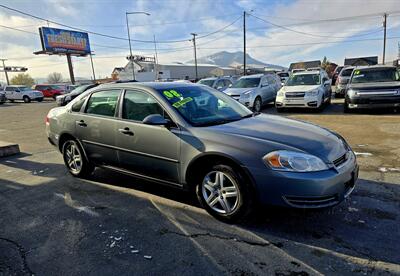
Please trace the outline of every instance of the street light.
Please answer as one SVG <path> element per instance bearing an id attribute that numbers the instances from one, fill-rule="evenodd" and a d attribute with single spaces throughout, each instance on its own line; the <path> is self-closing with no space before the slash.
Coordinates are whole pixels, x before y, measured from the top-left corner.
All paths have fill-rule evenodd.
<path id="1" fill-rule="evenodd" d="M 134 64 L 133 63 L 132 51 L 131 44 L 130 33 L 128 19 L 128 15 L 133 14 L 144 14 L 148 16 L 150 16 L 150 13 L 144 12 L 126 12 L 126 20 L 128 35 L 129 46 L 130 52 L 130 59 L 132 68 L 133 80 L 135 80 Z"/>

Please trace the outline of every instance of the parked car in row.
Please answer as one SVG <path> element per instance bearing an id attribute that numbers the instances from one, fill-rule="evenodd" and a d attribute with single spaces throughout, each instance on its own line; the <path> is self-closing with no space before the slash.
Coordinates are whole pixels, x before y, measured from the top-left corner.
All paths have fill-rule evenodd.
<path id="1" fill-rule="evenodd" d="M 259 74 L 244 76 L 240 78 L 229 88 L 223 91 L 227 94 L 247 107 L 252 109 L 257 112 L 261 111 L 262 106 L 270 102 L 274 101 L 278 90 L 282 87 L 280 78 L 275 74 Z"/>
<path id="2" fill-rule="evenodd" d="M 44 97 L 56 99 L 57 96 L 64 94 L 65 90 L 61 87 L 57 85 L 53 84 L 37 84 L 39 85 L 34 85 L 32 88 L 34 89 L 42 92 Z"/>
<path id="3" fill-rule="evenodd" d="M 354 67 L 344 67 L 339 74 L 339 75 L 337 79 L 335 93 L 335 97 L 343 97 L 345 94 L 347 85 L 351 77 L 351 75 L 354 69 Z"/>
<path id="4" fill-rule="evenodd" d="M 393 66 L 376 65 L 370 66 L 356 67 L 353 71 L 346 91 L 344 107 L 344 112 L 349 112 L 354 109 L 375 108 L 393 108 L 400 107 L 400 73 L 398 69 Z"/>
<path id="5" fill-rule="evenodd" d="M 90 84 L 86 85 L 83 85 L 79 86 L 73 90 L 69 93 L 62 95 L 56 97 L 56 102 L 58 106 L 62 106 L 66 105 L 75 98 L 84 92 L 89 89 L 97 86 L 99 84 Z"/>
<path id="6" fill-rule="evenodd" d="M 278 112 L 282 111 L 282 109 L 291 107 L 312 108 L 321 110 L 325 105 L 331 103 L 331 83 L 326 72 L 323 70 L 316 71 L 305 71 L 292 74 L 284 86 L 278 91 L 275 103 Z"/>
<path id="7" fill-rule="evenodd" d="M 298 208 L 323 208 L 338 204 L 350 195 L 358 177 L 358 167 L 354 152 L 340 135 L 315 125 L 278 116 L 255 113 L 225 94 L 203 85 L 180 83 L 116 83 L 100 85 L 78 96 L 69 105 L 51 109 L 46 118 L 46 131 L 49 141 L 59 149 L 69 172 L 76 177 L 89 176 L 97 166 L 194 192 L 202 206 L 212 215 L 219 219 L 231 222 L 246 217 L 258 203 Z M 255 78 L 243 77 L 240 81 L 255 83 L 255 88 L 260 88 Z M 262 82 L 265 76 L 258 76 L 258 82 Z"/>
<path id="8" fill-rule="evenodd" d="M 334 71 L 332 77 L 332 85 L 336 85 L 337 79 L 341 71 L 344 67 L 345 66 L 337 66 Z"/>
<path id="9" fill-rule="evenodd" d="M 206 85 L 215 89 L 220 90 L 218 91 L 223 91 L 229 87 L 234 83 L 234 80 L 230 77 L 208 77 L 210 78 L 205 78 L 198 81 L 197 83 L 200 84 Z"/>
<path id="10" fill-rule="evenodd" d="M 4 91 L 0 91 L 0 104 L 4 104 L 7 100 L 6 96 Z"/>
<path id="11" fill-rule="evenodd" d="M 279 72 L 277 73 L 276 73 L 280 78 L 281 79 L 281 83 L 284 84 L 289 78 L 289 73 L 287 72 Z"/>
<path id="12" fill-rule="evenodd" d="M 6 85 L 4 89 L 5 95 L 7 99 L 8 100 L 12 102 L 16 100 L 22 100 L 26 103 L 28 103 L 32 101 L 36 101 L 40 102 L 43 101 L 43 97 L 44 97 L 42 92 L 35 90 L 32 89 L 26 86 L 20 85 Z"/>

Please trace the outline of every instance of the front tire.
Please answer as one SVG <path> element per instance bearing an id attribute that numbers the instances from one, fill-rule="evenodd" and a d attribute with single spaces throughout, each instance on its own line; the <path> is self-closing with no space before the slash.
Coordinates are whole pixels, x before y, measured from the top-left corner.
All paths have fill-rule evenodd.
<path id="1" fill-rule="evenodd" d="M 30 103 L 31 101 L 31 99 L 27 96 L 23 96 L 23 99 L 24 103 Z"/>
<path id="2" fill-rule="evenodd" d="M 262 102 L 261 97 L 257 96 L 253 104 L 253 111 L 256 112 L 260 112 L 262 107 Z"/>
<path id="3" fill-rule="evenodd" d="M 253 197 L 249 185 L 241 173 L 229 166 L 225 165 L 216 165 L 206 171 L 200 183 L 196 186 L 196 192 L 198 200 L 206 211 L 216 218 L 225 222 L 232 223 L 243 219 L 251 212 L 253 204 Z"/>
<path id="4" fill-rule="evenodd" d="M 87 177 L 92 174 L 94 170 L 94 166 L 88 162 L 83 154 L 83 150 L 75 140 L 71 139 L 64 142 L 62 149 L 63 159 L 66 166 L 70 174 L 76 177 L 82 178 Z"/>

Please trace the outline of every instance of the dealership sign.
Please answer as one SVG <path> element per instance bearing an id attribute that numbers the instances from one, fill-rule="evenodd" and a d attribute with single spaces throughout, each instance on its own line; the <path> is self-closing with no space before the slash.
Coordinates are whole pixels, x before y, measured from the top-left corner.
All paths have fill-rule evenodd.
<path id="1" fill-rule="evenodd" d="M 68 30 L 59 29 L 46 27 L 39 28 L 41 39 L 43 51 L 47 53 L 54 54 L 74 54 L 85 55 L 90 53 L 90 49 L 89 38 L 87 33 Z"/>

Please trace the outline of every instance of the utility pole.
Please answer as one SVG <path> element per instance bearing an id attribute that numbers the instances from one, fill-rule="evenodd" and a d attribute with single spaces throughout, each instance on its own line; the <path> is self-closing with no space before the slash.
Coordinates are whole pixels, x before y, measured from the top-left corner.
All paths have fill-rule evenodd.
<path id="1" fill-rule="evenodd" d="M 93 82 L 96 82 L 96 79 L 94 67 L 92 56 L 92 52 L 90 52 L 90 58 L 92 70 L 93 78 Z"/>
<path id="2" fill-rule="evenodd" d="M 128 59 L 131 63 L 132 71 L 133 80 L 135 80 L 134 64 L 133 61 L 132 50 L 131 43 L 130 32 L 128 19 L 128 15 L 135 14 L 144 14 L 148 16 L 150 16 L 150 14 L 146 12 L 126 12 L 126 22 L 128 34 L 128 38 L 129 44 L 130 55 Z"/>
<path id="3" fill-rule="evenodd" d="M 135 80 L 135 76 L 133 60 L 132 53 L 131 43 L 130 34 L 128 19 L 128 12 L 126 12 L 126 20 L 128 35 L 129 47 L 130 53 L 130 57 L 129 61 L 131 62 L 132 71 L 132 75 L 134 81 Z"/>
<path id="4" fill-rule="evenodd" d="M 158 80 L 158 59 L 157 48 L 155 35 L 153 34 L 154 43 L 155 57 L 155 69 L 154 67 L 155 73 L 155 80 Z"/>
<path id="5" fill-rule="evenodd" d="M 7 85 L 9 85 L 9 81 L 8 74 L 6 69 L 5 62 L 7 59 L 0 59 L 1 60 L 3 64 L 3 68 L 5 73 Z"/>
<path id="6" fill-rule="evenodd" d="M 195 70 L 196 82 L 198 79 L 198 72 L 197 59 L 196 44 L 196 38 L 197 34 L 195 33 L 191 33 L 191 34 L 193 37 L 192 41 L 193 41 L 194 50 L 195 64 Z"/>
<path id="7" fill-rule="evenodd" d="M 243 14 L 243 75 L 246 75 L 246 11 L 244 11 Z"/>
<path id="8" fill-rule="evenodd" d="M 383 49 L 383 54 L 382 63 L 385 64 L 385 58 L 386 42 L 386 31 L 387 27 L 386 29 L 387 23 L 387 15 L 388 14 L 384 13 L 384 19 L 383 24 L 384 30 L 384 34 Z"/>

